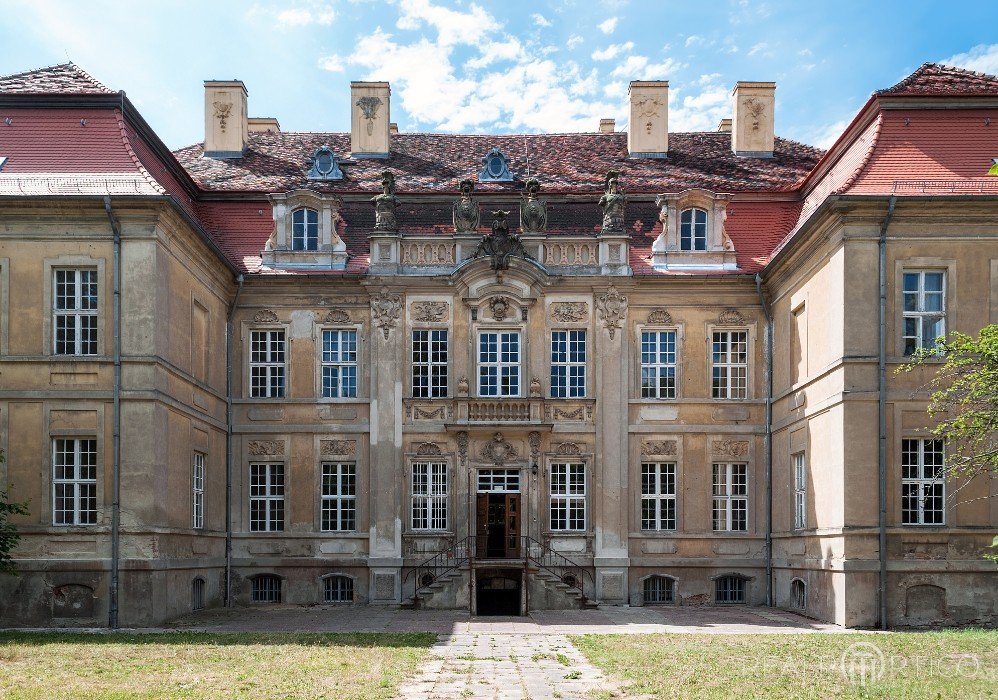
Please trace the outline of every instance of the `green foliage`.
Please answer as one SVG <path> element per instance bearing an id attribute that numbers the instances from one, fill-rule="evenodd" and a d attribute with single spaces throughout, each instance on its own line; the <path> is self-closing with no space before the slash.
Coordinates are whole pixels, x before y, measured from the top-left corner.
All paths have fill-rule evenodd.
<path id="1" fill-rule="evenodd" d="M 20 538 L 15 526 L 9 521 L 12 515 L 28 515 L 27 502 L 12 502 L 7 491 L 0 489 L 0 574 L 16 575 L 17 571 L 11 555 Z M 4 455 L 0 451 L 0 463 L 4 462 Z"/>
<path id="2" fill-rule="evenodd" d="M 956 332 L 950 334 L 948 339 L 940 338 L 938 348 L 922 351 L 914 356 L 910 362 L 898 368 L 897 373 L 908 372 L 941 355 L 945 358 L 929 385 L 932 391 L 928 414 L 939 421 L 931 432 L 943 439 L 947 448 L 947 475 L 969 477 L 980 475 L 998 477 L 998 325 L 992 323 L 981 330 L 978 338 Z"/>

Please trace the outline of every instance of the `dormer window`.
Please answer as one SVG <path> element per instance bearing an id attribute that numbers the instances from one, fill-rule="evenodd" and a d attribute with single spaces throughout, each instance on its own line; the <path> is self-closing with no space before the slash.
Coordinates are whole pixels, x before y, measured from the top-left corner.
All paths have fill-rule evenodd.
<path id="1" fill-rule="evenodd" d="M 315 209 L 307 208 L 298 208 L 292 214 L 292 250 L 311 251 L 318 250 L 319 236 L 319 215 Z"/>
<path id="2" fill-rule="evenodd" d="M 315 151 L 311 159 L 312 166 L 308 174 L 309 180 L 339 180 L 343 179 L 343 174 L 339 166 L 338 160 L 334 152 L 327 146 L 322 146 Z"/>
<path id="3" fill-rule="evenodd" d="M 493 147 L 482 160 L 483 168 L 479 173 L 479 182 L 510 182 L 514 179 L 509 167 L 509 161 L 508 157 L 504 155 L 498 147 Z"/>
<path id="4" fill-rule="evenodd" d="M 680 249 L 684 251 L 707 251 L 707 212 L 699 208 L 684 209 L 681 214 L 680 237 Z"/>

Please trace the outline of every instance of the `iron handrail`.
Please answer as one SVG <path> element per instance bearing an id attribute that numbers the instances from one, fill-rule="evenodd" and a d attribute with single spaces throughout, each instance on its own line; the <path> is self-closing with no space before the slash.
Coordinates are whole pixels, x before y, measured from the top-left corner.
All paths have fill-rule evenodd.
<path id="1" fill-rule="evenodd" d="M 460 540 L 452 543 L 448 547 L 422 562 L 410 568 L 403 579 L 403 590 L 407 588 L 409 579 L 414 578 L 412 598 L 417 598 L 422 590 L 428 588 L 441 577 L 467 563 L 471 558 L 474 551 L 475 536 L 468 536 Z"/>
<path id="2" fill-rule="evenodd" d="M 578 591 L 584 604 L 590 600 L 596 600 L 595 596 L 590 597 L 587 593 L 586 581 L 590 582 L 588 589 L 591 593 L 595 593 L 595 575 L 592 568 L 574 561 L 553 549 L 549 546 L 526 535 L 521 536 L 524 543 L 521 550 L 527 561 L 553 575 L 571 589 Z M 540 551 L 539 555 L 533 555 L 531 545 L 535 546 Z"/>

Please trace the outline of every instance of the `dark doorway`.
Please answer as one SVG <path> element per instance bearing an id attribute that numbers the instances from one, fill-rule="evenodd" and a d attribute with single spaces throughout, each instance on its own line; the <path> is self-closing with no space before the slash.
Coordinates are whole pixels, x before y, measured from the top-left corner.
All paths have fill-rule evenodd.
<path id="1" fill-rule="evenodd" d="M 479 494 L 477 498 L 477 555 L 479 559 L 518 558 L 520 553 L 520 535 L 519 531 L 520 515 L 520 501 L 519 494 L 513 493 Z"/>
<path id="2" fill-rule="evenodd" d="M 477 614 L 484 616 L 519 616 L 521 599 L 521 578 L 519 570 L 495 572 L 479 572 L 477 582 Z"/>

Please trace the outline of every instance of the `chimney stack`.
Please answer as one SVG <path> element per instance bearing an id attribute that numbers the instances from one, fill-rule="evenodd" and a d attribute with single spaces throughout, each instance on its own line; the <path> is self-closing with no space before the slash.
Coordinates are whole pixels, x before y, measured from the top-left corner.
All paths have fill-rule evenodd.
<path id="1" fill-rule="evenodd" d="M 280 127 L 279 122 L 276 118 L 268 117 L 261 118 L 248 118 L 248 130 L 250 133 L 261 132 L 280 133 Z"/>
<path id="2" fill-rule="evenodd" d="M 772 158 L 774 148 L 774 113 L 776 84 L 772 82 L 752 82 L 738 81 L 733 91 L 734 108 L 732 134 L 732 149 L 737 156 L 761 158 Z"/>
<path id="3" fill-rule="evenodd" d="M 628 146 L 629 156 L 633 158 L 666 158 L 668 150 L 668 81 L 630 81 L 629 88 L 630 115 L 628 127 Z"/>
<path id="4" fill-rule="evenodd" d="M 396 135 L 399 133 L 398 124 L 394 122 L 390 122 L 389 125 L 389 131 L 390 135 Z"/>
<path id="5" fill-rule="evenodd" d="M 724 133 L 730 133 L 732 130 L 732 118 L 724 118 L 720 120 L 717 128 L 717 132 Z"/>
<path id="6" fill-rule="evenodd" d="M 390 132 L 390 87 L 388 82 L 351 82 L 351 154 L 353 158 L 387 158 L 389 154 Z"/>
<path id="7" fill-rule="evenodd" d="M 205 81 L 205 123 L 204 156 L 216 158 L 239 158 L 243 155 L 248 139 L 247 91 L 243 82 L 238 80 L 230 81 Z"/>
<path id="8" fill-rule="evenodd" d="M 611 118 L 604 118 L 600 119 L 599 126 L 599 133 L 615 133 L 615 119 Z"/>

